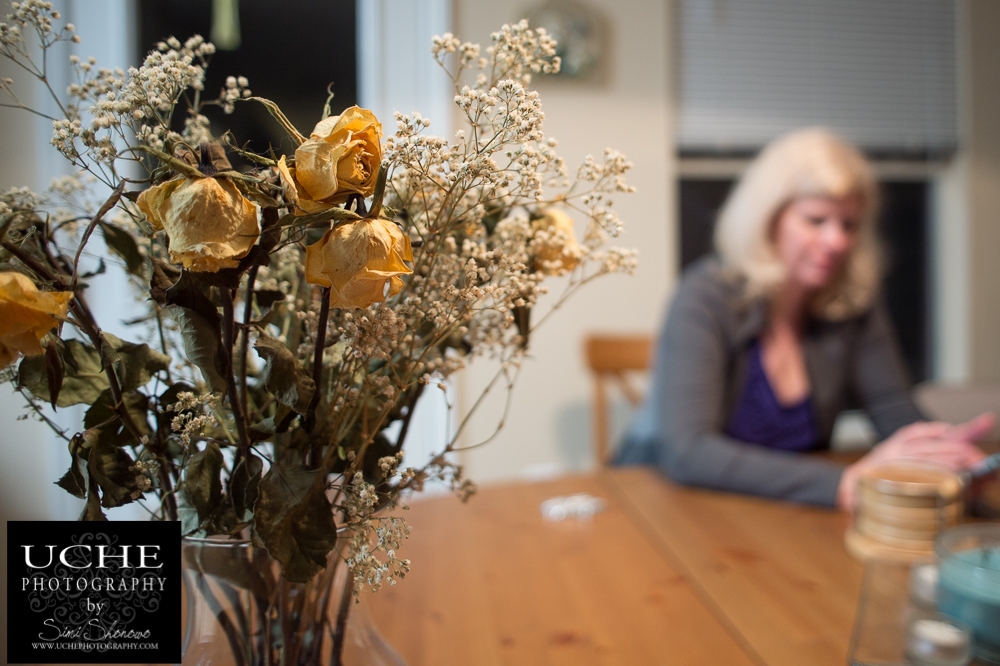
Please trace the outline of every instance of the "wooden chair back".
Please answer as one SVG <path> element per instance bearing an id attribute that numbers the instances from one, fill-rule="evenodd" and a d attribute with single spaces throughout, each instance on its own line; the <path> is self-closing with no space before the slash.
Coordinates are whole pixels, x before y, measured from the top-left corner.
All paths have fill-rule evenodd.
<path id="1" fill-rule="evenodd" d="M 598 465 L 605 465 L 609 459 L 609 409 L 606 382 L 611 380 L 616 383 L 625 397 L 635 408 L 643 401 L 640 392 L 630 383 L 628 373 L 648 371 L 652 356 L 653 338 L 648 335 L 590 335 L 585 340 L 585 355 L 587 364 L 593 375 L 593 401 L 592 408 L 595 454 Z"/>

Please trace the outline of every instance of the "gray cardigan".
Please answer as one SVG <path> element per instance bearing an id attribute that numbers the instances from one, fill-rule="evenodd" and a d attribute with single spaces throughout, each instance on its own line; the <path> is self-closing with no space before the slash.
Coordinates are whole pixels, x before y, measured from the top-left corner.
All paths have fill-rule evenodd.
<path id="1" fill-rule="evenodd" d="M 627 432 L 615 461 L 621 464 L 652 464 L 680 483 L 834 507 L 842 466 L 805 454 L 780 451 L 741 442 L 723 434 L 746 380 L 750 343 L 760 335 L 766 323 L 766 301 L 746 299 L 741 282 L 726 278 L 717 258 L 707 256 L 686 270 L 673 300 L 656 351 L 651 390 Z M 821 445 L 828 446 L 835 418 L 852 392 L 867 411 L 882 439 L 898 428 L 923 418 L 910 398 L 903 363 L 884 304 L 880 301 L 864 314 L 841 322 L 809 321 L 804 332 L 803 347 Z"/>

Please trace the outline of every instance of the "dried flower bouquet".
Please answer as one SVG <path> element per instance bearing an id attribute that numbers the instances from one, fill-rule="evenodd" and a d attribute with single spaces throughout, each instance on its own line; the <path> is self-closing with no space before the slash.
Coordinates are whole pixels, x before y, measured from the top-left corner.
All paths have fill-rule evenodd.
<path id="1" fill-rule="evenodd" d="M 162 42 L 138 69 L 111 70 L 71 57 L 76 80 L 62 95 L 48 84 L 45 55 L 59 42 L 77 41 L 72 24 L 59 27 L 51 3 L 25 0 L 0 25 L 0 52 L 12 66 L 47 89 L 59 111 L 54 117 L 20 103 L 10 78 L 0 79 L 5 105 L 51 118 L 53 145 L 77 170 L 41 195 L 19 188 L 0 197 L 0 363 L 4 379 L 25 397 L 28 414 L 47 423 L 68 445 L 70 466 L 58 485 L 86 501 L 82 520 L 105 520 L 105 510 L 141 500 L 156 519 L 182 521 L 184 535 L 249 535 L 278 561 L 287 581 L 307 581 L 322 569 L 344 532 L 340 555 L 349 565 L 355 588 L 394 583 L 410 566 L 396 554 L 408 530 L 403 520 L 385 511 L 432 479 L 443 479 L 464 497 L 474 490 L 452 459 L 468 415 L 433 459 L 421 469 L 400 467 L 409 421 L 423 391 L 438 386 L 475 356 L 492 358 L 500 367 L 490 387 L 512 386 L 538 318 L 534 311 L 547 276 L 564 276 L 554 307 L 596 275 L 635 269 L 634 251 L 602 248 L 621 229 L 609 196 L 631 190 L 622 177 L 631 165 L 613 150 L 583 163 L 571 178 L 542 127 L 540 96 L 527 88 L 533 75 L 558 70 L 553 39 L 523 22 L 500 29 L 485 52 L 448 34 L 433 41 L 432 55 L 454 81 L 456 106 L 467 127 L 450 140 L 425 134 L 427 119 L 397 114 L 395 134 L 384 138 L 381 122 L 368 110 L 352 107 L 332 116 L 329 105 L 309 134 L 300 133 L 271 101 L 252 96 L 245 78 L 230 77 L 218 97 L 208 101 L 204 74 L 214 47 L 198 37 Z M 88 305 L 88 281 L 103 267 L 94 258 L 97 238 L 122 265 L 139 293 L 131 316 L 134 339 L 122 340 L 102 330 Z M 213 105 L 230 114 L 239 103 L 263 104 L 288 135 L 291 152 L 250 153 L 230 134 L 213 135 L 205 112 Z M 83 424 L 63 429 L 48 410 L 85 404 Z M 577 242 L 569 209 L 587 218 L 586 234 Z M 229 157 L 237 155 L 250 169 L 234 170 Z"/>

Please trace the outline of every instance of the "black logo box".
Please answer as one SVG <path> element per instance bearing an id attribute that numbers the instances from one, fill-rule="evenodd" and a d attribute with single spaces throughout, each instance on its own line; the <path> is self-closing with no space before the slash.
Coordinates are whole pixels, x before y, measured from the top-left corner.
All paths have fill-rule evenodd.
<path id="1" fill-rule="evenodd" d="M 8 625 L 7 662 L 13 664 L 46 664 L 117 663 L 176 664 L 181 661 L 181 539 L 179 522 L 128 522 L 8 521 L 7 526 L 7 611 Z"/>

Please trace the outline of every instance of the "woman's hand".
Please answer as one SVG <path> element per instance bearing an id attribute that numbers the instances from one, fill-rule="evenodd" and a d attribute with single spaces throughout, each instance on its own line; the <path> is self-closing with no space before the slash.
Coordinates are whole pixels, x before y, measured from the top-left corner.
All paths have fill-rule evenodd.
<path id="1" fill-rule="evenodd" d="M 942 422 L 918 422 L 902 428 L 874 448 L 860 460 L 845 469 L 838 487 L 837 506 L 846 510 L 852 510 L 856 502 L 857 483 L 864 472 L 880 464 L 903 459 L 927 461 L 952 470 L 959 470 L 971 466 L 986 456 L 973 442 L 985 436 L 996 424 L 996 416 L 988 411 L 965 423 L 953 426 Z"/>

